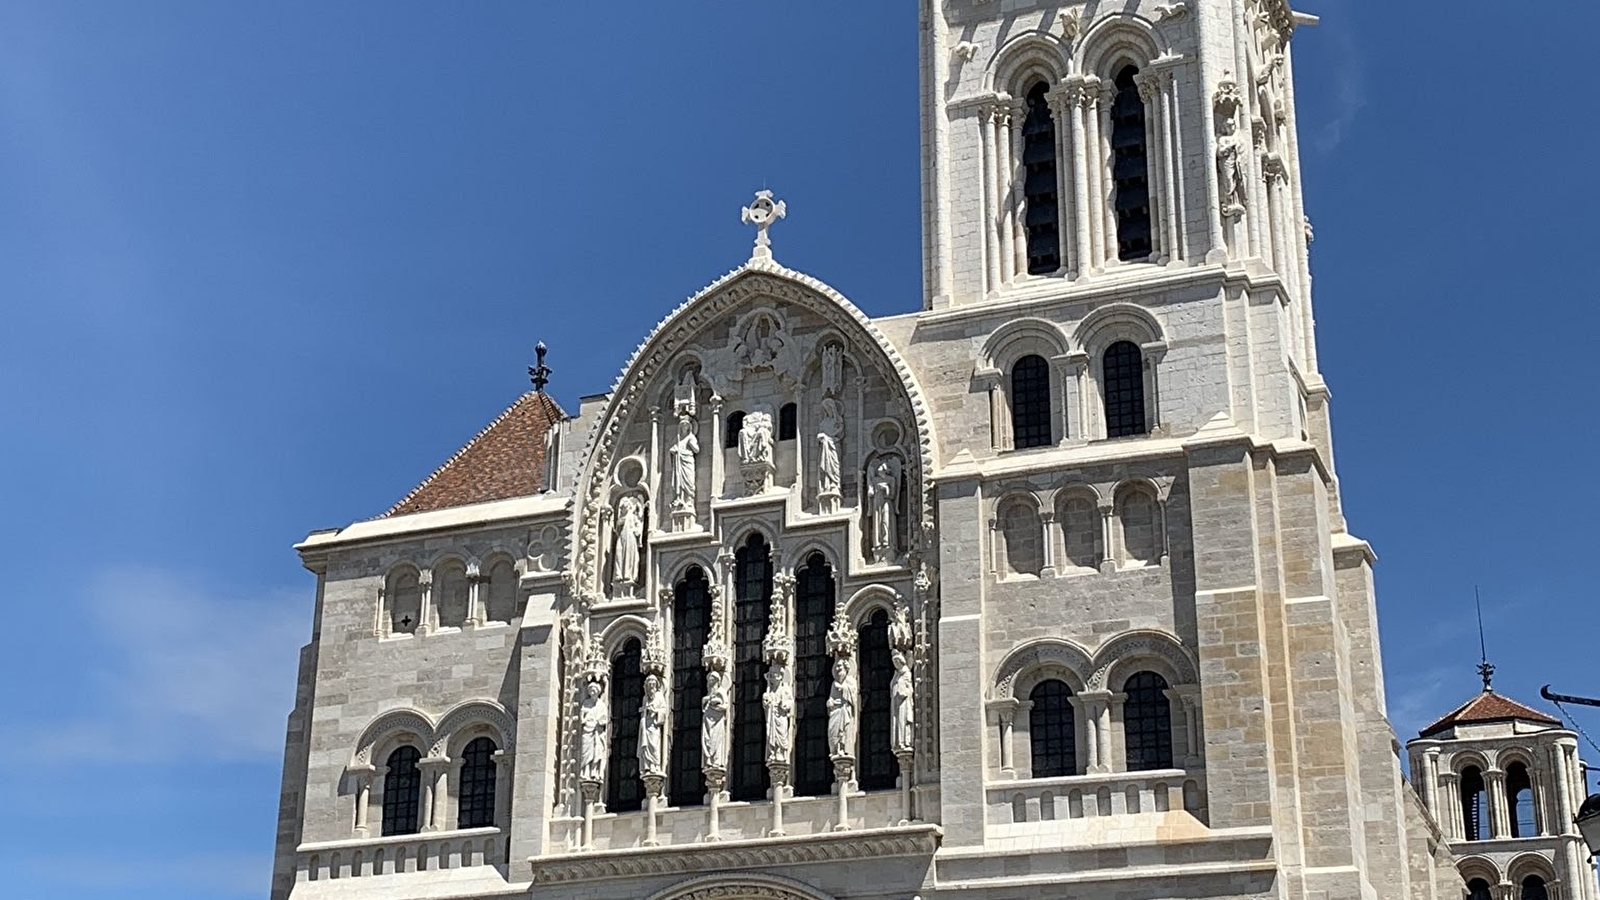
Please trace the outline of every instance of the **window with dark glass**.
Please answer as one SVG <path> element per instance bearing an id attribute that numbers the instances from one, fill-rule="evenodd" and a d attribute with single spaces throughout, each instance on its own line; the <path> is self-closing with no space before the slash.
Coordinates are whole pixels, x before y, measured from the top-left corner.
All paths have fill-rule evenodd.
<path id="1" fill-rule="evenodd" d="M 773 577 L 770 548 L 760 534 L 754 534 L 736 552 L 736 598 L 734 606 L 733 738 L 729 763 L 729 797 L 735 801 L 759 800 L 765 797 L 770 783 L 765 759 L 765 712 L 762 701 L 765 686 L 762 644 L 766 636 Z"/>
<path id="2" fill-rule="evenodd" d="M 1124 692 L 1127 698 L 1123 707 L 1123 718 L 1127 765 L 1127 771 L 1143 771 L 1172 768 L 1173 762 L 1170 703 L 1166 695 L 1168 684 L 1160 675 L 1150 672 L 1141 672 L 1133 676 L 1125 683 Z"/>
<path id="3" fill-rule="evenodd" d="M 612 662 L 612 675 L 610 681 L 610 758 L 608 762 L 606 807 L 611 812 L 637 811 L 643 806 L 643 790 L 639 775 L 637 754 L 643 690 L 643 677 L 641 671 L 641 646 L 637 639 L 629 639 Z"/>
<path id="4" fill-rule="evenodd" d="M 1047 446 L 1052 443 L 1050 367 L 1048 362 L 1037 354 L 1021 357 L 1014 365 L 1011 374 L 1011 406 L 1013 441 L 1014 447 L 1020 449 Z"/>
<path id="5" fill-rule="evenodd" d="M 1107 435 L 1112 438 L 1147 434 L 1142 351 L 1138 345 L 1128 341 L 1121 341 L 1111 345 L 1104 354 L 1102 369 Z"/>
<path id="6" fill-rule="evenodd" d="M 778 429 L 778 440 L 783 441 L 796 440 L 798 427 L 797 420 L 797 404 L 789 403 L 780 407 Z"/>
<path id="7" fill-rule="evenodd" d="M 796 572 L 795 696 L 796 722 L 792 781 L 796 796 L 821 796 L 831 792 L 834 781 L 833 767 L 827 744 L 827 702 L 832 682 L 832 659 L 826 640 L 836 602 L 836 586 L 831 567 L 821 554 L 812 554 L 805 565 Z"/>
<path id="8" fill-rule="evenodd" d="M 724 447 L 729 448 L 734 448 L 738 446 L 738 437 L 743 425 L 745 414 L 741 410 L 728 415 L 726 431 L 724 437 Z"/>
<path id="9" fill-rule="evenodd" d="M 1484 779 L 1479 768 L 1472 765 L 1461 772 L 1459 782 L 1463 815 L 1464 837 L 1468 842 L 1487 839 L 1487 798 Z"/>
<path id="10" fill-rule="evenodd" d="M 891 682 L 894 672 L 891 654 L 887 612 L 879 608 L 858 632 L 860 703 L 860 726 L 858 732 L 858 784 L 864 790 L 883 790 L 895 787 L 899 773 L 898 763 L 891 746 Z"/>
<path id="11" fill-rule="evenodd" d="M 1061 680 L 1050 679 L 1040 682 L 1030 693 L 1029 729 L 1032 764 L 1031 775 L 1035 778 L 1062 777 L 1076 774 L 1077 768 L 1075 753 L 1075 723 L 1074 712 L 1070 702 L 1071 689 Z"/>
<path id="12" fill-rule="evenodd" d="M 1512 838 L 1524 838 L 1538 836 L 1538 831 L 1534 808 L 1532 782 L 1526 766 L 1520 762 L 1514 762 L 1506 767 L 1505 789 L 1511 810 L 1510 822 Z"/>
<path id="13" fill-rule="evenodd" d="M 1548 900 L 1548 892 L 1545 880 L 1537 875 L 1528 875 L 1521 883 L 1521 900 Z"/>
<path id="14" fill-rule="evenodd" d="M 675 585 L 672 611 L 673 633 L 673 654 L 672 737 L 668 773 L 669 777 L 668 802 L 675 807 L 697 806 L 703 803 L 706 790 L 702 769 L 702 704 L 706 690 L 706 678 L 702 656 L 710 627 L 710 585 L 703 570 L 696 566 L 689 568 L 684 578 Z"/>
<path id="15" fill-rule="evenodd" d="M 468 743 L 462 753 L 462 766 L 460 772 L 457 827 L 464 829 L 495 826 L 496 777 L 494 754 L 497 748 L 493 740 L 487 737 L 479 737 Z"/>
<path id="16" fill-rule="evenodd" d="M 1123 68 L 1115 78 L 1116 92 L 1112 110 L 1112 146 L 1119 259 L 1126 261 L 1147 259 L 1153 251 L 1146 130 L 1146 110 L 1135 80 L 1139 70 L 1131 65 Z"/>
<path id="17" fill-rule="evenodd" d="M 387 758 L 383 786 L 382 821 L 382 834 L 386 836 L 412 834 L 420 832 L 419 816 L 421 781 L 421 774 L 418 767 L 420 753 L 417 748 L 407 745 L 395 749 Z"/>
<path id="18" fill-rule="evenodd" d="M 1060 213 L 1058 192 L 1056 127 L 1047 101 L 1048 85 L 1040 81 L 1029 91 L 1026 98 L 1028 108 L 1023 127 L 1023 153 L 1025 212 L 1028 272 L 1035 275 L 1052 274 L 1060 268 Z"/>
<path id="19" fill-rule="evenodd" d="M 1492 893 L 1489 883 L 1485 880 L 1480 878 L 1474 878 L 1467 883 L 1469 900 L 1493 900 Z"/>

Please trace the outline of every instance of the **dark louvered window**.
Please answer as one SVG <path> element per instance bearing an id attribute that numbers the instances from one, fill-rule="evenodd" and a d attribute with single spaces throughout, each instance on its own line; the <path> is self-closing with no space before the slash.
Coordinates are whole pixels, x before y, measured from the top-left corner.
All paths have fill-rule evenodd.
<path id="1" fill-rule="evenodd" d="M 637 639 L 629 639 L 620 653 L 613 659 L 610 689 L 610 724 L 611 742 L 607 773 L 607 810 L 613 812 L 637 811 L 642 808 L 643 790 L 639 775 L 637 753 L 644 678 L 641 673 L 641 646 Z"/>
<path id="2" fill-rule="evenodd" d="M 1115 185 L 1115 207 L 1118 225 L 1118 254 L 1122 261 L 1146 260 L 1153 251 L 1146 135 L 1146 110 L 1135 81 L 1139 69 L 1127 65 L 1115 78 L 1116 92 L 1112 113 L 1113 174 Z"/>
<path id="3" fill-rule="evenodd" d="M 890 686 L 894 671 L 891 655 L 887 613 L 880 608 L 859 631 L 860 726 L 858 735 L 859 785 L 863 790 L 883 790 L 895 787 L 899 773 L 898 763 L 891 746 L 891 705 Z"/>
<path id="4" fill-rule="evenodd" d="M 783 405 L 780 409 L 778 429 L 778 440 L 783 441 L 791 441 L 796 439 L 798 430 L 797 415 L 797 405 L 793 403 Z"/>
<path id="5" fill-rule="evenodd" d="M 1014 448 L 1020 449 L 1047 446 L 1052 443 L 1050 364 L 1041 356 L 1029 355 L 1018 360 L 1013 367 L 1011 375 L 1011 410 Z"/>
<path id="6" fill-rule="evenodd" d="M 1049 87 L 1043 81 L 1033 87 L 1027 95 L 1028 112 L 1023 125 L 1023 151 L 1025 214 L 1028 268 L 1029 274 L 1042 275 L 1052 274 L 1060 268 L 1060 214 L 1057 177 L 1056 128 L 1046 97 Z"/>
<path id="7" fill-rule="evenodd" d="M 1102 367 L 1107 435 L 1112 438 L 1148 434 L 1142 352 L 1137 344 L 1121 341 L 1111 345 L 1104 354 Z"/>
<path id="8" fill-rule="evenodd" d="M 671 753 L 669 769 L 669 803 L 676 807 L 696 806 L 703 803 L 706 791 L 702 768 L 702 704 L 706 689 L 706 677 L 702 657 L 710 626 L 710 586 L 703 570 L 695 565 L 675 587 L 673 605 L 673 720 Z"/>
<path id="9" fill-rule="evenodd" d="M 724 437 L 724 447 L 729 448 L 734 448 L 738 446 L 738 439 L 745 417 L 745 412 L 739 411 L 730 414 L 727 420 L 727 428 Z"/>
<path id="10" fill-rule="evenodd" d="M 1061 777 L 1076 774 L 1075 739 L 1075 721 L 1070 688 L 1062 681 L 1052 679 L 1040 682 L 1030 693 L 1031 709 L 1029 713 L 1030 746 L 1032 757 L 1032 778 Z"/>
<path id="11" fill-rule="evenodd" d="M 386 836 L 419 833 L 419 817 L 421 774 L 418 767 L 420 752 L 413 746 L 402 746 L 391 752 L 386 763 L 387 771 L 384 777 L 382 820 L 382 834 Z"/>
<path id="12" fill-rule="evenodd" d="M 834 781 L 833 767 L 827 744 L 827 701 L 832 683 L 831 662 L 826 639 L 836 602 L 834 577 L 830 566 L 821 554 L 813 554 L 805 565 L 796 572 L 796 650 L 795 669 L 796 723 L 793 784 L 796 796 L 816 796 L 829 794 Z"/>
<path id="13" fill-rule="evenodd" d="M 496 769 L 494 757 L 497 748 L 493 740 L 487 737 L 479 737 L 468 743 L 463 752 L 460 776 L 457 826 L 462 829 L 486 827 L 493 827 L 495 813 Z"/>
<path id="14" fill-rule="evenodd" d="M 730 799 L 738 802 L 765 798 L 769 783 L 765 759 L 765 713 L 762 701 L 765 686 L 762 642 L 766 635 L 773 576 L 770 548 L 761 536 L 756 533 L 736 553 L 736 581 L 734 665 L 733 733 L 728 787 Z"/>
<path id="15" fill-rule="evenodd" d="M 1172 768 L 1173 764 L 1170 703 L 1166 695 L 1168 684 L 1161 676 L 1150 672 L 1141 672 L 1133 676 L 1125 683 L 1124 692 L 1127 696 L 1123 710 L 1127 771 L 1143 771 Z"/>

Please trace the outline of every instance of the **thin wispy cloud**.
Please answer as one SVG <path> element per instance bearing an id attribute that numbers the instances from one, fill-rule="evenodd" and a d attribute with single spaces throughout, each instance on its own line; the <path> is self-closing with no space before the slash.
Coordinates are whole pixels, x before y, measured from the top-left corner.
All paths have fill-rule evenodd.
<path id="1" fill-rule="evenodd" d="M 1326 45 L 1328 59 L 1332 64 L 1332 71 L 1319 74 L 1330 77 L 1329 116 L 1310 133 L 1310 144 L 1322 155 L 1331 154 L 1343 143 L 1367 105 L 1366 77 L 1363 58 L 1356 41 L 1352 20 L 1354 11 L 1346 0 L 1323 0 L 1319 7 L 1323 22 L 1317 27 L 1317 40 Z"/>

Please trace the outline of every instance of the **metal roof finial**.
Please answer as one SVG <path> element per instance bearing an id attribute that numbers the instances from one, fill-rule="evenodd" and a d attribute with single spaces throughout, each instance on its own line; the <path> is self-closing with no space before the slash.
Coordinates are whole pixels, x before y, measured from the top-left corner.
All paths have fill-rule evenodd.
<path id="1" fill-rule="evenodd" d="M 545 364 L 545 360 L 548 348 L 541 340 L 535 347 L 537 362 L 536 366 L 529 367 L 528 372 L 533 385 L 538 393 L 544 393 L 546 385 L 548 384 L 553 370 Z"/>

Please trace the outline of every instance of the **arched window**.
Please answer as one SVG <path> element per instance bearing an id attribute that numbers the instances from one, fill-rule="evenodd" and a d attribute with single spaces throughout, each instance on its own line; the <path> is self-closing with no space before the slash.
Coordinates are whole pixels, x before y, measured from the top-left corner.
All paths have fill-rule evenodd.
<path id="1" fill-rule="evenodd" d="M 706 676 L 702 656 L 710 628 L 710 585 L 703 569 L 693 565 L 675 586 L 672 613 L 673 635 L 673 669 L 672 732 L 668 798 L 670 805 L 678 807 L 696 806 L 703 803 L 706 790 L 702 769 L 702 704 L 706 690 Z"/>
<path id="2" fill-rule="evenodd" d="M 1129 678 L 1124 687 L 1126 698 L 1123 708 L 1123 720 L 1128 771 L 1143 771 L 1173 768 L 1170 703 L 1166 695 L 1168 684 L 1160 675 L 1150 672 L 1140 672 Z"/>
<path id="3" fill-rule="evenodd" d="M 1099 567 L 1102 536 L 1101 517 L 1096 503 L 1084 497 L 1072 497 L 1062 504 L 1059 519 L 1063 532 L 1065 559 L 1072 568 L 1080 570 L 1091 570 Z"/>
<path id="4" fill-rule="evenodd" d="M 1521 881 L 1521 900 L 1548 900 L 1548 892 L 1545 880 L 1540 875 L 1529 875 Z"/>
<path id="5" fill-rule="evenodd" d="M 834 774 L 827 744 L 827 701 L 832 683 L 831 670 L 832 658 L 828 650 L 826 637 L 836 604 L 836 585 L 832 570 L 823 556 L 819 553 L 810 556 L 806 564 L 796 572 L 795 699 L 796 721 L 792 784 L 797 797 L 827 795 L 833 787 Z"/>
<path id="6" fill-rule="evenodd" d="M 1469 900 L 1493 900 L 1490 884 L 1485 879 L 1479 878 L 1473 878 L 1467 884 L 1468 896 Z"/>
<path id="7" fill-rule="evenodd" d="M 738 437 L 743 425 L 745 413 L 741 411 L 737 411 L 730 414 L 727 419 L 727 427 L 724 436 L 724 448 L 734 448 L 738 446 Z"/>
<path id="8" fill-rule="evenodd" d="M 442 627 L 462 627 L 468 616 L 469 587 L 465 565 L 458 561 L 452 560 L 442 564 L 435 569 L 433 593 L 437 624 Z"/>
<path id="9" fill-rule="evenodd" d="M 883 790 L 895 788 L 899 774 L 898 763 L 891 746 L 891 682 L 894 672 L 890 644 L 887 612 L 879 608 L 858 631 L 860 704 L 861 715 L 858 736 L 858 784 L 864 790 Z"/>
<path id="10" fill-rule="evenodd" d="M 421 776 L 418 766 L 420 753 L 416 747 L 405 745 L 395 749 L 387 758 L 383 786 L 382 819 L 382 832 L 383 836 L 413 834 L 420 832 L 419 819 Z"/>
<path id="11" fill-rule="evenodd" d="M 1151 494 L 1139 488 L 1128 488 L 1121 492 L 1117 499 L 1117 521 L 1120 529 L 1123 557 L 1126 562 L 1143 565 L 1154 565 L 1160 562 L 1161 550 L 1159 505 Z"/>
<path id="12" fill-rule="evenodd" d="M 420 624 L 421 612 L 421 587 L 418 573 L 414 569 L 406 568 L 392 573 L 389 577 L 385 592 L 387 603 L 387 625 L 389 634 L 405 634 L 414 633 Z"/>
<path id="13" fill-rule="evenodd" d="M 1463 815 L 1464 839 L 1468 841 L 1477 841 L 1487 839 L 1487 801 L 1484 778 L 1480 769 L 1475 766 L 1469 766 L 1461 772 L 1459 782 Z"/>
<path id="14" fill-rule="evenodd" d="M 1075 750 L 1075 723 L 1074 712 L 1070 702 L 1071 689 L 1061 680 L 1049 679 L 1039 683 L 1030 691 L 1029 731 L 1032 762 L 1032 777 L 1039 778 L 1071 776 L 1077 773 Z"/>
<path id="15" fill-rule="evenodd" d="M 1051 404 L 1050 364 L 1040 355 L 1027 355 L 1018 360 L 1012 367 L 1010 400 L 1012 421 L 1013 446 L 1018 449 L 1048 446 L 1053 443 Z"/>
<path id="16" fill-rule="evenodd" d="M 1046 275 L 1055 273 L 1061 267 L 1060 244 L 1060 210 L 1058 197 L 1056 128 L 1047 100 L 1048 84 L 1041 82 L 1032 87 L 1026 95 L 1027 113 L 1023 128 L 1023 150 L 1025 217 L 1028 267 L 1029 274 Z"/>
<path id="17" fill-rule="evenodd" d="M 1514 762 L 1506 767 L 1505 789 L 1511 814 L 1510 818 L 1511 834 L 1512 838 L 1525 838 L 1538 836 L 1538 828 L 1534 808 L 1532 784 L 1530 775 L 1525 764 L 1518 762 Z"/>
<path id="18" fill-rule="evenodd" d="M 1146 111 L 1135 80 L 1139 70 L 1130 64 L 1123 68 L 1115 78 L 1116 93 L 1112 113 L 1112 135 L 1113 171 L 1118 229 L 1117 237 L 1119 260 L 1130 261 L 1147 259 L 1153 252 L 1147 151 Z"/>
<path id="19" fill-rule="evenodd" d="M 797 405 L 793 403 L 787 403 L 780 408 L 778 426 L 778 440 L 783 441 L 791 441 L 796 439 L 798 430 L 797 413 Z"/>
<path id="20" fill-rule="evenodd" d="M 498 748 L 490 737 L 479 737 L 468 743 L 462 753 L 462 766 L 460 771 L 457 827 L 464 829 L 495 826 L 496 770 L 494 755 Z"/>
<path id="21" fill-rule="evenodd" d="M 518 617 L 521 612 L 517 606 L 518 577 L 513 563 L 501 557 L 489 568 L 488 583 L 480 588 L 485 595 L 485 609 L 484 614 L 487 621 L 502 622 L 509 622 Z"/>
<path id="22" fill-rule="evenodd" d="M 733 735 L 729 765 L 729 794 L 732 801 L 758 800 L 765 796 L 770 782 L 765 761 L 765 713 L 762 701 L 765 686 L 763 653 L 773 580 L 770 548 L 760 534 L 752 534 L 743 547 L 736 551 L 736 598 L 734 608 Z"/>
<path id="23" fill-rule="evenodd" d="M 998 523 L 1004 544 L 1005 570 L 1009 575 L 1040 575 L 1043 566 L 1042 551 L 1042 529 L 1037 512 L 1027 500 L 1016 499 L 1004 504 L 998 517 Z"/>
<path id="24" fill-rule="evenodd" d="M 1149 430 L 1146 418 L 1146 410 L 1142 351 L 1139 346 L 1129 341 L 1118 341 L 1106 349 L 1102 361 L 1102 378 L 1107 436 L 1113 438 L 1147 434 Z"/>
<path id="25" fill-rule="evenodd" d="M 639 776 L 637 753 L 644 678 L 641 672 L 641 647 L 638 639 L 629 639 L 612 662 L 612 675 L 610 680 L 611 742 L 606 781 L 607 790 L 606 805 L 609 812 L 637 811 L 642 808 L 643 791 Z"/>

